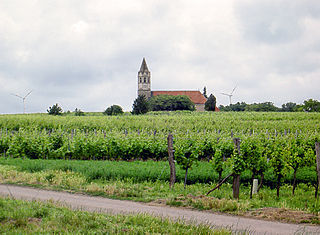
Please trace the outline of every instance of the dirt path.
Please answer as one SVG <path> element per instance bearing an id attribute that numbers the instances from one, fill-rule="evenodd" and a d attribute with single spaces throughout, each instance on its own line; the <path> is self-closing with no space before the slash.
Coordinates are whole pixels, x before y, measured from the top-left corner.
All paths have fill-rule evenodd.
<path id="1" fill-rule="evenodd" d="M 203 223 L 212 225 L 218 227 L 226 227 L 239 232 L 244 231 L 251 234 L 320 234 L 320 226 L 306 226 L 273 222 L 252 219 L 240 217 L 216 214 L 212 213 L 192 210 L 180 208 L 176 208 L 164 206 L 157 206 L 129 201 L 116 200 L 99 197 L 95 197 L 78 194 L 73 194 L 65 192 L 59 192 L 25 187 L 6 185 L 0 185 L 0 196 L 9 196 L 16 199 L 33 200 L 39 200 L 43 201 L 52 200 L 69 206 L 75 209 L 79 209 L 91 211 L 114 213 L 145 213 L 157 216 L 174 219 L 182 219 L 186 221 L 191 221 L 197 223 Z"/>

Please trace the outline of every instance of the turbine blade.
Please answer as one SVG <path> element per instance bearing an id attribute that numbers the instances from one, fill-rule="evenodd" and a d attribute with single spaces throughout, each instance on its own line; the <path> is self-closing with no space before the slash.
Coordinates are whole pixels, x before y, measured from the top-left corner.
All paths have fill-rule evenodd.
<path id="1" fill-rule="evenodd" d="M 32 89 L 24 98 L 24 99 L 32 93 Z"/>
<path id="2" fill-rule="evenodd" d="M 24 98 L 16 94 L 11 93 L 11 95 L 18 97 L 23 99 Z"/>
<path id="3" fill-rule="evenodd" d="M 235 86 L 231 93 L 231 96 L 235 90 L 237 86 Z"/>
<path id="4" fill-rule="evenodd" d="M 220 93 L 224 95 L 229 96 L 229 94 L 224 93 Z"/>

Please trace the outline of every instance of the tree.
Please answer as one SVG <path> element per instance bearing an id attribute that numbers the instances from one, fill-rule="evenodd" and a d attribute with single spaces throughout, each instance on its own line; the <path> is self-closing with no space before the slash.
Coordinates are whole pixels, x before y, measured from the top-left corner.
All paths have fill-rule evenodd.
<path id="1" fill-rule="evenodd" d="M 124 113 L 122 107 L 118 105 L 113 105 L 109 107 L 103 112 L 103 114 L 111 116 L 112 115 L 120 115 Z"/>
<path id="2" fill-rule="evenodd" d="M 241 111 L 245 111 L 247 104 L 244 102 L 238 102 L 235 104 L 231 104 L 230 107 L 232 111 L 237 111 L 237 112 Z"/>
<path id="3" fill-rule="evenodd" d="M 210 95 L 206 102 L 205 103 L 205 110 L 208 111 L 215 111 L 216 103 L 216 97 L 211 94 Z"/>
<path id="4" fill-rule="evenodd" d="M 143 95 L 139 95 L 135 100 L 133 104 L 133 107 L 132 114 L 136 115 L 143 114 L 147 113 L 149 109 L 149 107 L 146 97 Z"/>
<path id="5" fill-rule="evenodd" d="M 76 108 L 74 112 L 75 116 L 84 116 L 85 115 L 84 112 L 79 109 Z"/>
<path id="6" fill-rule="evenodd" d="M 207 91 L 206 86 L 204 86 L 203 91 L 203 95 L 205 98 L 209 98 L 207 96 Z"/>
<path id="7" fill-rule="evenodd" d="M 194 103 L 192 102 L 188 96 L 182 95 L 175 96 L 171 95 L 159 95 L 151 98 L 149 101 L 150 110 L 155 111 L 166 111 L 185 110 L 189 110 L 194 111 L 195 109 Z"/>
<path id="8" fill-rule="evenodd" d="M 250 111 L 263 112 L 274 112 L 279 111 L 279 107 L 278 109 L 272 102 L 265 102 L 261 103 L 257 103 L 251 104 L 246 106 L 246 111 Z"/>
<path id="9" fill-rule="evenodd" d="M 289 103 L 283 104 L 282 105 L 281 111 L 286 112 L 293 112 L 297 110 L 297 104 L 292 102 L 287 102 Z"/>
<path id="10" fill-rule="evenodd" d="M 62 111 L 63 112 L 61 107 L 59 107 L 59 106 L 57 103 L 51 107 L 48 108 L 50 109 L 47 109 L 48 114 L 51 115 L 62 115 Z"/>
<path id="11" fill-rule="evenodd" d="M 305 111 L 310 112 L 320 112 L 320 102 L 316 100 L 310 99 L 309 100 L 305 100 L 303 104 L 303 107 Z"/>
<path id="12" fill-rule="evenodd" d="M 233 111 L 237 112 L 242 111 L 246 111 L 246 107 L 249 105 L 244 102 L 236 102 L 238 103 L 228 105 L 226 106 L 220 105 L 219 107 L 220 111 Z"/>

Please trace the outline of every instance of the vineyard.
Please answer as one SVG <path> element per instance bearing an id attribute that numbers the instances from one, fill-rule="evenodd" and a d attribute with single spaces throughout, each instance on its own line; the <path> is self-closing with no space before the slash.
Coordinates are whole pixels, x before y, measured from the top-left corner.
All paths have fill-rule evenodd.
<path id="1" fill-rule="evenodd" d="M 158 161 L 167 160 L 168 156 L 167 138 L 169 133 L 173 134 L 174 142 L 174 155 L 176 162 L 185 172 L 185 182 L 187 183 L 187 172 L 201 162 L 208 162 L 211 166 L 212 175 L 217 175 L 216 182 L 221 181 L 226 174 L 231 173 L 239 176 L 249 172 L 252 178 L 245 183 L 250 183 L 251 179 L 258 178 L 261 186 L 265 178 L 272 176 L 275 180 L 265 182 L 272 187 L 277 187 L 279 197 L 279 188 L 284 179 L 290 178 L 293 188 L 293 194 L 298 183 L 309 183 L 317 188 L 315 143 L 320 141 L 320 114 L 316 113 L 192 113 L 188 112 L 160 113 L 142 116 L 125 115 L 117 117 L 90 116 L 80 117 L 54 117 L 41 114 L 37 115 L 0 115 L 0 151 L 2 156 L 6 158 L 49 159 L 80 160 L 114 160 L 118 161 L 153 160 Z M 306 178 L 297 179 L 300 170 L 307 170 L 313 173 L 306 174 Z M 239 151 L 234 144 L 234 138 L 240 139 Z"/>

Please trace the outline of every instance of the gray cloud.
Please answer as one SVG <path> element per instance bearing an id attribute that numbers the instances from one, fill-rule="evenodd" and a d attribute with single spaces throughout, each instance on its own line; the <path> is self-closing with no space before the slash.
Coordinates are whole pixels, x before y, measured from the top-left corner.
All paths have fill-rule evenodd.
<path id="1" fill-rule="evenodd" d="M 304 24 L 303 19 L 310 17 L 320 18 L 320 6 L 316 0 L 298 1 L 283 0 L 279 1 L 273 0 L 269 0 L 255 1 L 249 0 L 247 1 L 239 1 L 236 5 L 236 14 L 240 21 L 245 38 L 246 37 L 258 43 L 286 43 L 294 41 L 300 38 L 304 32 Z"/>
<path id="2" fill-rule="evenodd" d="M 229 92 L 238 84 L 233 101 L 259 102 L 271 101 L 279 105 L 287 101 L 300 102 L 307 98 L 319 99 L 317 88 L 319 87 L 320 35 L 318 31 L 320 24 L 320 8 L 316 1 L 253 1 L 245 0 L 214 3 L 209 0 L 194 1 L 190 0 L 170 1 L 144 0 L 108 1 L 99 0 L 65 1 L 31 1 L 5 0 L 0 2 L 0 99 L 0 113 L 14 113 L 21 112 L 21 102 L 9 93 L 23 94 L 32 89 L 27 106 L 29 112 L 45 112 L 47 108 L 57 102 L 66 110 L 82 109 L 86 111 L 101 111 L 111 104 L 119 104 L 127 110 L 131 109 L 133 101 L 136 96 L 137 72 L 144 56 L 152 73 L 152 89 L 201 89 L 205 86 L 218 97 L 218 104 L 228 104 L 228 98 L 220 95 L 220 92 Z"/>

